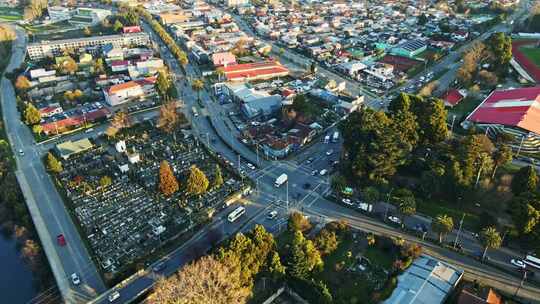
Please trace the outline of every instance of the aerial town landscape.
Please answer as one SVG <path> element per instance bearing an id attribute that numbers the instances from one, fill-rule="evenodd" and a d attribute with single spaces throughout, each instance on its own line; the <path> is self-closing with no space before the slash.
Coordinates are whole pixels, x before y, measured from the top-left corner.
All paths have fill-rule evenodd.
<path id="1" fill-rule="evenodd" d="M 0 112 L 0 270 L 1 303 L 19 304 L 74 303 L 230 303 L 457 304 L 540 303 L 540 2 L 533 0 L 154 0 L 0 0 Z"/>

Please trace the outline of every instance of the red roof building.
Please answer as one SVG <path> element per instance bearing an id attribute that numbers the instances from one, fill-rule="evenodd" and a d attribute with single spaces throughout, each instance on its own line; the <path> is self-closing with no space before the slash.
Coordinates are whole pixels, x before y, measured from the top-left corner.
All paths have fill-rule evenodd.
<path id="1" fill-rule="evenodd" d="M 456 89 L 451 89 L 446 92 L 441 98 L 445 103 L 446 106 L 453 107 L 457 105 L 458 103 L 462 101 L 465 96 L 465 94 Z"/>
<path id="2" fill-rule="evenodd" d="M 246 81 L 264 79 L 270 79 L 270 78 L 287 76 L 289 74 L 289 70 L 278 62 L 276 61 L 265 61 L 267 62 L 253 63 L 239 64 L 227 66 L 223 68 L 224 73 L 227 80 L 232 81 Z"/>
<path id="3" fill-rule="evenodd" d="M 527 131 L 540 134 L 540 86 L 534 87 L 503 90 L 494 90 L 466 119 L 467 121 L 480 124 L 488 124 L 499 125 L 507 127 L 518 127 Z"/>
<path id="4" fill-rule="evenodd" d="M 124 26 L 122 29 L 123 33 L 136 33 L 141 32 L 141 30 L 140 26 Z"/>

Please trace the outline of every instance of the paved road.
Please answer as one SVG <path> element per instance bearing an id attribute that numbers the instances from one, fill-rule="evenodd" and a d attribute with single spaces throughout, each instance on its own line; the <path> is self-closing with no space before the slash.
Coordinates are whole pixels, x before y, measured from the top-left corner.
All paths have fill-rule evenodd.
<path id="1" fill-rule="evenodd" d="M 1 90 L 4 123 L 17 161 L 17 177 L 52 270 L 61 294 L 67 303 L 84 303 L 104 291 L 105 287 L 63 203 L 61 198 L 48 175 L 41 160 L 42 155 L 40 150 L 36 146 L 29 128 L 22 124 L 19 119 L 20 115 L 16 108 L 15 93 L 10 81 L 2 77 Z M 13 45 L 13 53 L 7 71 L 10 71 L 20 66 L 25 57 L 26 37 L 23 30 L 16 27 L 17 38 Z M 75 287 L 70 282 L 71 273 L 76 273 L 81 277 L 82 285 Z M 68 244 L 63 247 L 57 245 L 56 236 L 63 233 Z M 46 291 L 45 296 L 49 297 L 55 293 L 53 289 Z"/>

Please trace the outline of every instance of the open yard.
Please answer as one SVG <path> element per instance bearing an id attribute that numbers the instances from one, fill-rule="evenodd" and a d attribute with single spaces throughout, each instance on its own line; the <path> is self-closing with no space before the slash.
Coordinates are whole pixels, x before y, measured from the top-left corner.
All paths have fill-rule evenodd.
<path id="1" fill-rule="evenodd" d="M 331 254 L 324 258 L 324 270 L 316 276 L 316 280 L 320 280 L 324 281 L 332 292 L 334 303 L 374 303 L 370 296 L 377 290 L 381 289 L 386 282 L 392 270 L 392 265 L 396 257 L 395 253 L 391 249 L 385 250 L 376 245 L 368 246 L 365 234 L 358 232 L 347 232 L 343 237 L 337 249 Z"/>
<path id="2" fill-rule="evenodd" d="M 459 124 L 469 114 L 483 101 L 479 98 L 471 98 L 467 97 L 462 100 L 459 104 L 453 107 L 448 109 L 448 119 L 450 123 L 452 120 L 455 114 L 455 124 Z"/>

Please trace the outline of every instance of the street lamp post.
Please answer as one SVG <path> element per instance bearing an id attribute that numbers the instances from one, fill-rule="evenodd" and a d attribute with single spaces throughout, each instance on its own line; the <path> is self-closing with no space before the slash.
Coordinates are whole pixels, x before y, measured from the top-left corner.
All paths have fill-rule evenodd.
<path id="1" fill-rule="evenodd" d="M 462 228 L 463 223 L 465 215 L 465 214 L 464 212 L 460 221 L 458 232 L 455 239 L 453 247 L 455 249 L 458 243 L 458 242 Z"/>
<path id="2" fill-rule="evenodd" d="M 389 206 L 389 199 L 391 194 L 393 190 L 393 188 L 391 188 L 391 189 L 387 195 L 387 199 L 385 209 L 384 219 L 383 219 L 386 223 L 388 214 Z"/>

